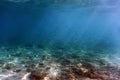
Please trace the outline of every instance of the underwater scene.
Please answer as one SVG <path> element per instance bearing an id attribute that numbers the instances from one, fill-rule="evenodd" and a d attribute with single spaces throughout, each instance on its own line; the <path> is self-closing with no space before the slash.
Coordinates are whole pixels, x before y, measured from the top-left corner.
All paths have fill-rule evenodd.
<path id="1" fill-rule="evenodd" d="M 0 0 L 0 80 L 120 80 L 120 21 L 120 5 L 119 7 L 120 1 L 118 0 Z"/>

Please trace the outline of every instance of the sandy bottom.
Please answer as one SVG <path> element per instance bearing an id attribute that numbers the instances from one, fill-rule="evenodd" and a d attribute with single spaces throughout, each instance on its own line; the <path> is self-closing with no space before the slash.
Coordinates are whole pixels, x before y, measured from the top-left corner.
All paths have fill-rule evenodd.
<path id="1" fill-rule="evenodd" d="M 27 48 L 19 47 L 13 48 L 5 47 L 1 47 L 0 50 L 0 80 L 120 80 L 120 67 L 118 66 L 112 65 L 106 60 L 102 57 L 101 59 L 99 54 L 99 59 L 95 54 L 91 54 L 89 55 L 85 54 L 89 52 L 83 51 L 77 51 L 77 53 L 73 50 L 70 51 L 58 49 L 54 50 L 45 49 L 37 48 Z M 91 56 L 91 55 L 92 55 L 92 59 Z M 91 53 L 93 53 L 92 51 Z"/>

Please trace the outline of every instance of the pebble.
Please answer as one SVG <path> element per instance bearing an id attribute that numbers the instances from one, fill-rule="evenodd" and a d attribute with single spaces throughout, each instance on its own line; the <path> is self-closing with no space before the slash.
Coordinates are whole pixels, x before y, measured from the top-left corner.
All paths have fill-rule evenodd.
<path id="1" fill-rule="evenodd" d="M 13 72 L 20 72 L 22 70 L 19 68 L 15 68 L 17 69 L 13 70 Z"/>

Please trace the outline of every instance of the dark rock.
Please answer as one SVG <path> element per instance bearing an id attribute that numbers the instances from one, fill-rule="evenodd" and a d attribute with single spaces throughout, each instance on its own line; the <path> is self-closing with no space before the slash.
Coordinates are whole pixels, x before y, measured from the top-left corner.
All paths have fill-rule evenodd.
<path id="1" fill-rule="evenodd" d="M 27 68 L 26 71 L 27 72 L 32 72 L 32 69 L 31 68 Z"/>
<path id="2" fill-rule="evenodd" d="M 17 69 L 13 70 L 13 72 L 20 72 L 22 70 L 19 68 L 15 68 Z"/>
<path id="3" fill-rule="evenodd" d="M 37 71 L 33 71 L 32 73 L 31 71 L 31 74 L 29 78 L 31 79 L 29 80 L 43 80 L 44 78 L 47 74 L 38 72 Z"/>
<path id="4" fill-rule="evenodd" d="M 45 66 L 44 63 L 40 62 L 42 63 L 39 63 L 40 68 L 41 67 L 44 67 Z"/>

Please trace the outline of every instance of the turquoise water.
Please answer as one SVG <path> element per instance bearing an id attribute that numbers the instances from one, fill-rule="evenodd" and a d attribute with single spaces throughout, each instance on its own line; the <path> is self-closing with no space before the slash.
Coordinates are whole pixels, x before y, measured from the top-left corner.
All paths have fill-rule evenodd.
<path id="1" fill-rule="evenodd" d="M 13 76 L 17 74 L 14 74 L 9 71 L 17 72 L 19 67 L 21 77 L 24 74 L 29 73 L 33 71 L 38 71 L 42 73 L 48 74 L 43 80 L 59 80 L 55 78 L 58 76 L 60 80 L 65 80 L 67 79 L 62 77 L 64 69 L 70 68 L 68 66 L 72 65 L 73 68 L 80 67 L 80 70 L 83 70 L 83 75 L 85 70 L 85 78 L 86 76 L 86 72 L 90 70 L 91 66 L 95 69 L 102 71 L 103 68 L 107 71 L 110 71 L 111 76 L 109 76 L 109 80 L 119 80 L 120 79 L 117 75 L 117 70 L 119 67 L 120 58 L 119 51 L 120 44 L 119 33 L 120 35 L 119 28 L 119 7 L 117 2 L 112 3 L 112 0 L 108 4 L 104 4 L 101 2 L 89 2 L 89 3 L 84 0 L 83 2 L 79 4 L 74 2 L 52 2 L 45 2 L 23 1 L 16 1 L 1 1 L 0 4 L 0 80 L 29 80 L 27 79 L 18 79 Z M 83 80 L 78 74 L 80 72 L 74 72 L 74 69 L 72 73 L 68 71 L 68 73 L 74 75 L 75 79 L 68 79 L 71 80 Z M 115 79 L 112 75 L 111 67 L 115 67 L 116 74 L 112 74 L 117 78 Z M 2 76 L 6 74 L 11 75 L 10 77 Z M 52 77 L 52 79 L 48 79 L 48 77 Z M 104 80 L 106 79 L 100 78 L 100 80 Z M 37 78 L 32 80 L 38 80 Z M 90 69 L 83 69 L 86 68 L 90 68 Z M 80 66 L 83 65 L 83 68 Z M 67 76 L 69 75 L 63 74 Z M 77 77 L 76 76 L 77 73 Z"/>

